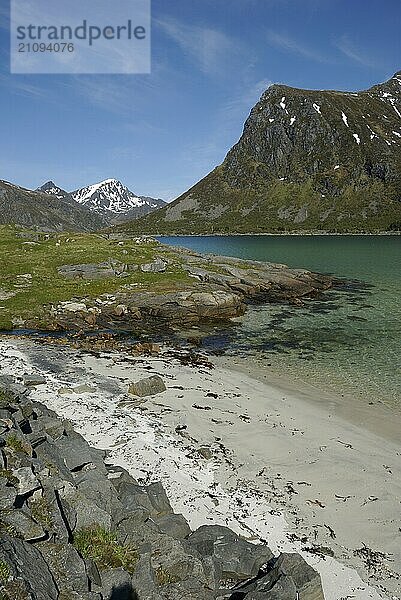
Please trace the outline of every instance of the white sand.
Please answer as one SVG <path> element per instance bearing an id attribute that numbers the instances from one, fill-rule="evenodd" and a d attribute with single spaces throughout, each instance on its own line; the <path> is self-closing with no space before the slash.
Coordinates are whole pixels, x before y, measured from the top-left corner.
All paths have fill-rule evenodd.
<path id="1" fill-rule="evenodd" d="M 297 551 L 321 573 L 326 600 L 401 598 L 401 532 L 400 497 L 401 447 L 392 435 L 387 439 L 374 434 L 370 410 L 369 427 L 361 427 L 352 419 L 345 419 L 335 402 L 322 402 L 322 396 L 314 397 L 312 389 L 301 394 L 265 383 L 222 365 L 214 369 L 185 367 L 167 354 L 151 359 L 126 358 L 116 353 L 98 358 L 69 351 L 63 347 L 46 347 L 20 340 L 2 340 L 0 344 L 1 374 L 45 373 L 48 383 L 33 391 L 32 396 L 74 423 L 76 429 L 93 445 L 109 450 L 109 462 L 125 466 L 139 481 L 162 480 L 176 512 L 182 512 L 193 528 L 203 524 L 217 523 L 226 524 L 252 540 L 265 539 L 274 552 Z M 140 405 L 118 406 L 119 402 L 130 399 L 126 394 L 128 383 L 157 372 L 163 377 L 169 390 Z M 362 560 L 352 554 L 364 544 L 386 554 L 375 577 L 367 571 Z M 96 386 L 96 393 L 57 395 L 58 389 L 85 383 Z M 336 557 L 319 558 L 304 549 L 315 544 L 331 548 Z M 200 445 L 209 445 L 215 457 L 208 462 L 195 451 Z M 176 425 L 187 425 L 180 435 L 175 432 Z M 309 538 L 304 544 L 296 540 L 293 535 Z"/>

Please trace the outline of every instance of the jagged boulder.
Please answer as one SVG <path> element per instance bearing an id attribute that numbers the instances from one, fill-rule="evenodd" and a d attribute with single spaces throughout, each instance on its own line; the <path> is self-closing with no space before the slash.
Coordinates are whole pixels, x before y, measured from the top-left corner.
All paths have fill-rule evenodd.
<path id="1" fill-rule="evenodd" d="M 310 567 L 300 555 L 294 554 L 282 553 L 275 562 L 273 567 L 264 575 L 240 588 L 240 592 L 249 600 L 294 600 L 295 598 L 301 600 L 324 600 L 324 595 L 319 574 L 311 567 Z"/>
<path id="2" fill-rule="evenodd" d="M 256 577 L 261 567 L 269 562 L 273 557 L 271 550 L 265 546 L 252 544 L 240 537 L 231 530 L 222 526 L 213 525 L 211 526 L 202 526 L 188 537 L 188 543 L 204 557 L 211 557 L 216 566 L 219 577 L 219 585 L 224 587 L 227 582 L 237 582 L 246 580 L 253 577 Z"/>
<path id="3" fill-rule="evenodd" d="M 10 575 L 10 580 L 5 583 L 4 588 L 5 593 L 9 593 L 12 598 L 31 598 L 33 593 L 35 600 L 58 600 L 59 594 L 55 583 L 48 566 L 38 548 L 20 539 L 3 534 L 0 539 L 0 558 L 5 565 L 7 565 Z M 19 596 L 14 592 L 18 591 L 21 595 Z"/>
<path id="4" fill-rule="evenodd" d="M 167 263 L 163 260 L 161 258 L 157 257 L 152 263 L 146 263 L 141 265 L 140 268 L 142 272 L 159 273 L 165 272 L 166 271 Z"/>

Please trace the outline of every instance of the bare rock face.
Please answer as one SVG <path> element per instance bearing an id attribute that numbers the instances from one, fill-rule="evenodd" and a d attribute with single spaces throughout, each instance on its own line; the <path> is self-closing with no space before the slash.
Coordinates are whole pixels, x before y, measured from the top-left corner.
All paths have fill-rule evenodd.
<path id="1" fill-rule="evenodd" d="M 237 294 L 231 291 L 222 290 L 215 287 L 203 291 L 199 289 L 166 293 L 162 295 L 156 295 L 149 292 L 136 295 L 132 298 L 135 306 L 140 308 L 141 314 L 148 318 L 154 318 L 172 323 L 193 323 L 201 320 L 228 319 L 239 316 L 245 312 L 245 306 L 241 297 Z"/>
<path id="2" fill-rule="evenodd" d="M 240 538 L 229 529 L 224 526 L 203 526 L 189 536 L 188 541 L 202 556 L 212 557 L 216 565 L 220 586 L 224 587 L 227 581 L 235 580 L 238 581 L 245 581 L 257 576 L 261 567 L 269 562 L 273 557 L 272 552 L 266 546 L 256 545 L 252 544 Z"/>
<path id="3" fill-rule="evenodd" d="M 320 577 L 313 568 L 308 565 L 300 555 L 294 554 L 282 553 L 274 564 L 273 568 L 266 574 L 255 581 L 248 584 L 243 589 L 248 600 L 291 600 L 296 597 L 302 600 L 325 600 Z"/>
<path id="4" fill-rule="evenodd" d="M 163 260 L 161 258 L 157 257 L 152 263 L 146 263 L 141 265 L 140 268 L 142 272 L 158 273 L 162 273 L 166 271 L 167 263 Z"/>
<path id="5" fill-rule="evenodd" d="M 120 261 L 113 259 L 109 259 L 108 261 L 96 264 L 87 264 L 65 265 L 58 268 L 58 272 L 66 278 L 75 279 L 97 279 L 117 277 L 122 277 L 127 275 L 127 265 L 126 265 Z"/>

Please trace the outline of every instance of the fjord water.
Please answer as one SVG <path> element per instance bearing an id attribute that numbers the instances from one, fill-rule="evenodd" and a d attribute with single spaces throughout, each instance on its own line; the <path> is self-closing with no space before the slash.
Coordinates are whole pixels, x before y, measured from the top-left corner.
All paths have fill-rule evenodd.
<path id="1" fill-rule="evenodd" d="M 401 379 L 400 363 L 401 317 L 400 305 L 401 285 L 401 236 L 214 236 L 196 237 L 188 236 L 160 238 L 164 243 L 187 247 L 200 252 L 234 256 L 242 258 L 283 263 L 296 268 L 304 268 L 322 273 L 330 273 L 347 280 L 344 285 L 325 294 L 325 299 L 311 302 L 301 308 L 281 305 L 251 306 L 239 326 L 222 332 L 213 338 L 213 344 L 225 344 L 229 354 L 251 356 L 269 371 L 295 379 L 299 379 L 320 388 L 355 396 L 374 402 L 380 401 L 390 406 L 401 408 Z"/>

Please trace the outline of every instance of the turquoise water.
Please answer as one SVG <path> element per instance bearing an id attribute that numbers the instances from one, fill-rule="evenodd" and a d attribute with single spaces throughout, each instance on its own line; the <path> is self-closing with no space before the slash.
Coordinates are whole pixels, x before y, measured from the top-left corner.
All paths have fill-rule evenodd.
<path id="1" fill-rule="evenodd" d="M 184 237 L 160 238 L 170 244 L 188 247 L 201 252 L 283 263 L 324 273 L 331 273 L 355 282 L 327 293 L 324 301 L 310 302 L 304 309 L 280 305 L 252 306 L 238 327 L 220 333 L 221 341 L 229 353 L 253 356 L 277 373 L 300 379 L 324 389 L 360 396 L 367 399 L 401 407 L 400 347 L 401 333 L 400 317 L 401 267 L 401 236 L 232 236 Z"/>

